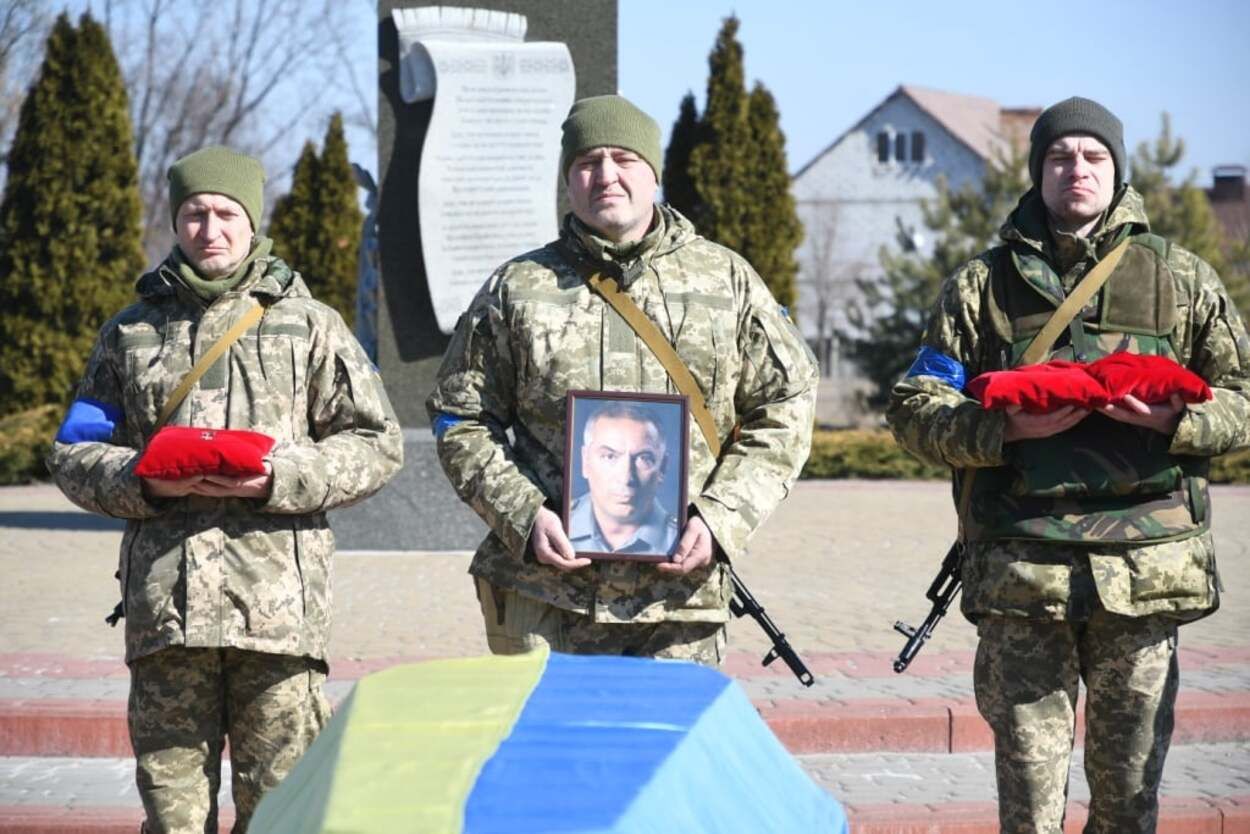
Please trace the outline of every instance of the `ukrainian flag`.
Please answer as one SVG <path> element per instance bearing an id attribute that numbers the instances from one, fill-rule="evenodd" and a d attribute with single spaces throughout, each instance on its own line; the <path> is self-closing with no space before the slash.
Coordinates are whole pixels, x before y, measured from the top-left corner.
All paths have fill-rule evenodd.
<path id="1" fill-rule="evenodd" d="M 741 689 L 722 673 L 690 663 L 614 657 L 561 655 L 541 651 L 519 656 L 442 660 L 396 667 L 362 679 L 287 779 L 263 799 L 248 830 L 253 834 L 532 834 L 640 834 L 644 832 L 829 832 L 846 834 L 847 824 L 839 803 L 812 782 L 764 723 Z"/>

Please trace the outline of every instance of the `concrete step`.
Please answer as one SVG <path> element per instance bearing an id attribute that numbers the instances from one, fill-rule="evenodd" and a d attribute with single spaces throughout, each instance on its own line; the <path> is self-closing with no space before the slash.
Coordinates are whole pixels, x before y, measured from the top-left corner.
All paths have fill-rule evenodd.
<path id="1" fill-rule="evenodd" d="M 882 654 L 812 656 L 808 661 L 818 679 L 812 688 L 801 687 L 784 667 L 761 669 L 755 656 L 732 655 L 725 669 L 737 679 L 779 738 L 794 753 L 922 752 L 957 753 L 992 750 L 992 735 L 975 708 L 971 687 L 971 653 L 933 654 L 903 676 L 890 671 L 890 657 Z M 124 757 L 131 753 L 125 719 L 126 670 L 119 660 L 76 660 L 52 656 L 0 655 L 0 756 Z M 1174 744 L 1250 741 L 1250 653 L 1237 648 L 1185 651 Z M 326 694 L 336 702 L 345 696 L 359 676 L 412 658 L 334 662 Z M 1084 723 L 1078 719 L 1078 746 Z"/>
<path id="2" fill-rule="evenodd" d="M 797 759 L 814 780 L 845 804 L 854 834 L 979 834 L 997 831 L 992 753 L 929 754 L 803 754 Z M 0 758 L 0 831 L 21 834 L 56 832 L 126 832 L 132 834 L 141 816 L 133 782 L 133 762 L 119 758 L 31 758 Z M 1162 788 L 1161 834 L 1246 834 L 1250 829 L 1250 742 L 1174 746 L 1167 760 Z M 1071 774 L 1067 831 L 1079 833 L 1089 796 L 1078 753 Z M 219 798 L 225 820 L 231 812 L 227 788 Z M 229 785 L 229 764 L 223 764 L 223 785 Z"/>

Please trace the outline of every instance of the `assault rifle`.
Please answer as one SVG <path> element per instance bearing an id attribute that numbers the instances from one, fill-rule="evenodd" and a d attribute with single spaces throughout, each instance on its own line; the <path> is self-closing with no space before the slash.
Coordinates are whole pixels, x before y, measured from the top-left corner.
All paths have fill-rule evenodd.
<path id="1" fill-rule="evenodd" d="M 780 657 L 804 686 L 811 687 L 814 682 L 814 678 L 786 638 L 769 617 L 741 580 L 731 565 L 730 572 L 734 595 L 730 602 L 730 611 L 736 617 L 750 615 L 758 624 L 772 643 L 772 647 L 762 661 L 762 666 L 767 666 Z"/>
<path id="2" fill-rule="evenodd" d="M 963 544 L 957 540 L 950 548 L 943 561 L 939 572 L 926 593 L 926 598 L 933 603 L 931 610 L 919 628 L 914 628 L 901 621 L 896 621 L 894 629 L 909 639 L 893 663 L 893 668 L 896 673 L 904 672 L 929 638 L 961 589 L 961 566 L 963 555 Z"/>

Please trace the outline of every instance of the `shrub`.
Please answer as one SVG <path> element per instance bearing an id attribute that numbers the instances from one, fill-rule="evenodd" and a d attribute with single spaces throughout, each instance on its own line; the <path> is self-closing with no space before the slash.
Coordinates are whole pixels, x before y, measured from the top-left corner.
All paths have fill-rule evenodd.
<path id="1" fill-rule="evenodd" d="M 814 433 L 811 454 L 801 474 L 801 478 L 927 479 L 946 479 L 949 475 L 948 470 L 923 463 L 899 446 L 887 430 L 861 430 L 818 431 Z"/>
<path id="2" fill-rule="evenodd" d="M 49 477 L 44 461 L 58 428 L 62 411 L 60 406 L 46 405 L 0 418 L 0 485 L 22 484 Z"/>
<path id="3" fill-rule="evenodd" d="M 947 479 L 950 471 L 921 462 L 897 445 L 890 432 L 880 429 L 864 430 L 819 430 L 814 433 L 811 454 L 800 476 L 804 479 L 827 478 L 854 479 Z M 1213 458 L 1210 479 L 1213 483 L 1230 484 L 1250 484 L 1250 449 Z"/>

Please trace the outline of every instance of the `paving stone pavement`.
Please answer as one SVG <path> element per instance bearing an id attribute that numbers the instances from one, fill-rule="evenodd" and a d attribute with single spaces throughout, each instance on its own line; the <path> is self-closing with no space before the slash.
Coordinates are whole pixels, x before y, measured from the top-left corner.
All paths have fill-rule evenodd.
<path id="1" fill-rule="evenodd" d="M 853 700 L 880 699 L 967 701 L 973 697 L 970 674 L 948 677 L 913 676 L 873 677 L 851 677 L 836 673 L 819 674 L 813 687 L 804 687 L 791 678 L 778 675 L 739 677 L 738 681 L 754 704 L 793 701 L 840 703 Z M 125 701 L 128 693 L 128 678 L 121 675 L 94 678 L 26 677 L 5 676 L 0 663 L 0 700 L 35 700 L 45 698 L 77 699 L 95 701 Z M 1203 665 L 1191 670 L 1182 659 L 1182 677 L 1185 691 L 1221 694 L 1250 692 L 1250 667 L 1242 657 L 1235 657 L 1226 662 Z M 336 702 L 344 698 L 354 682 L 344 678 L 331 679 L 326 686 L 326 695 Z"/>
<path id="2" fill-rule="evenodd" d="M 891 629 L 896 618 L 915 623 L 928 611 L 923 595 L 956 527 L 947 485 L 935 482 L 802 481 L 752 541 L 750 556 L 737 565 L 741 576 L 801 653 L 896 652 L 903 639 Z M 121 658 L 122 634 L 101 622 L 119 598 L 115 572 L 121 524 L 79 512 L 51 485 L 0 488 L 0 612 L 0 652 L 42 652 L 86 658 Z M 486 652 L 480 619 L 467 571 L 468 554 L 414 552 L 341 553 L 336 561 L 334 627 L 329 653 L 335 658 L 467 656 Z M 1250 646 L 1250 608 L 1244 601 L 1250 581 L 1250 487 L 1214 487 L 1214 530 L 1226 594 L 1223 611 L 1182 629 L 1182 643 L 1188 646 Z M 946 619 L 925 651 L 972 650 L 976 631 L 956 613 Z M 730 626 L 730 649 L 763 655 L 768 645 L 753 622 L 742 620 Z"/>
<path id="3" fill-rule="evenodd" d="M 811 778 L 846 805 L 919 805 L 941 803 L 996 801 L 992 753 L 950 754 L 908 754 L 801 755 L 796 758 Z M 136 806 L 139 801 L 134 786 L 134 764 L 129 758 L 65 759 L 14 757 L 0 759 L 0 806 L 57 804 L 63 807 Z M 1161 791 L 1164 796 L 1217 799 L 1250 793 L 1250 742 L 1174 746 L 1169 755 Z M 1070 775 L 1070 801 L 1086 801 L 1090 797 L 1079 753 L 1075 756 Z M 223 787 L 218 799 L 222 808 L 231 805 L 228 787 Z M 222 785 L 229 786 L 229 762 L 222 762 Z"/>
<path id="4" fill-rule="evenodd" d="M 923 595 L 955 529 L 948 486 L 936 482 L 802 482 L 756 537 L 738 572 L 817 673 L 817 686 L 800 687 L 779 663 L 762 675 L 757 665 L 768 645 L 752 621 L 737 621 L 730 626 L 731 663 L 727 666 L 755 702 L 806 700 L 829 702 L 875 698 L 969 700 L 974 629 L 956 613 L 948 617 L 908 674 L 893 675 L 887 661 L 903 642 L 890 626 L 898 618 L 915 624 L 928 610 Z M 121 633 L 101 622 L 117 600 L 116 567 L 121 523 L 81 513 L 48 484 L 0 490 L 0 700 L 61 698 L 123 702 L 127 690 Z M 475 655 L 486 652 L 465 553 L 341 553 L 337 559 L 331 697 L 341 698 L 351 684 L 349 678 L 395 659 Z M 1182 692 L 1250 693 L 1250 557 L 1250 487 L 1215 487 L 1214 528 L 1225 591 L 1223 611 L 1182 629 Z M 812 777 L 848 805 L 993 801 L 994 792 L 991 754 L 866 754 L 798 756 Z M 0 805 L 134 806 L 132 761 L 121 759 L 36 759 L 0 758 Z M 1250 742 L 1174 745 L 1165 770 L 1164 795 L 1180 797 L 1250 795 Z M 1087 797 L 1077 753 L 1073 769 L 1072 798 Z M 67 658 L 91 673 L 55 670 Z M 34 659 L 32 667 L 2 662 L 17 656 Z"/>

